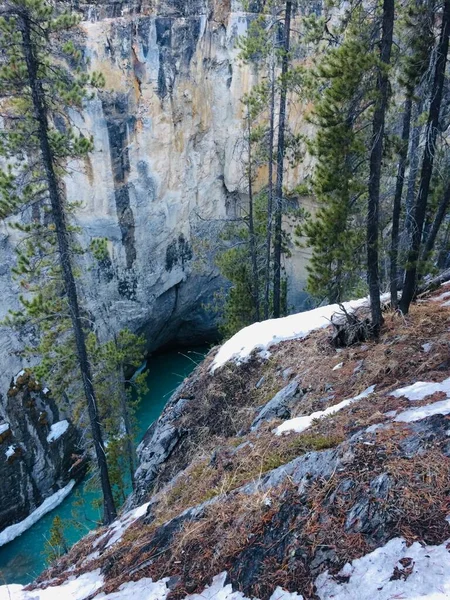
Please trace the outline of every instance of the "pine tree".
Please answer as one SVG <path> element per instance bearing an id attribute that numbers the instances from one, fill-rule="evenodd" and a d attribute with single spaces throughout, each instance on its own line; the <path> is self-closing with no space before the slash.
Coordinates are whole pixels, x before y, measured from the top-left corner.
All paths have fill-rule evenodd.
<path id="1" fill-rule="evenodd" d="M 55 561 L 68 552 L 69 548 L 69 545 L 65 537 L 64 526 L 63 522 L 60 516 L 56 516 L 53 520 L 50 530 L 50 536 L 45 543 L 44 552 L 48 563 Z"/>
<path id="2" fill-rule="evenodd" d="M 433 7 L 428 0 L 413 3 L 406 7 L 402 27 L 404 34 L 404 39 L 400 64 L 399 82 L 405 93 L 402 122 L 402 129 L 398 152 L 398 163 L 392 211 L 392 223 L 390 257 L 390 284 L 391 304 L 396 309 L 398 305 L 399 270 L 398 260 L 400 239 L 400 222 L 402 211 L 402 200 L 406 171 L 409 159 L 410 182 L 408 196 L 414 196 L 414 186 L 417 169 L 418 147 L 420 132 L 419 127 L 414 127 L 410 154 L 408 154 L 411 131 L 411 124 L 416 90 L 428 69 L 434 40 L 433 31 Z M 406 199 L 406 213 L 407 217 L 404 234 L 407 238 L 410 227 L 410 201 Z M 421 93 L 418 104 L 423 102 Z M 421 35 L 417 36 L 417 31 L 421 31 Z M 420 106 L 416 109 L 420 113 Z"/>
<path id="3" fill-rule="evenodd" d="M 384 144 L 385 120 L 389 96 L 389 82 L 388 69 L 391 59 L 395 11 L 394 0 L 384 0 L 383 7 L 382 29 L 380 51 L 380 64 L 378 68 L 377 83 L 377 97 L 374 113 L 372 135 L 370 149 L 370 164 L 368 194 L 367 241 L 367 269 L 373 332 L 377 336 L 382 324 L 382 317 L 380 295 L 379 255 L 379 213 L 382 161 Z"/>
<path id="4" fill-rule="evenodd" d="M 450 26 L 450 0 L 444 0 L 440 37 L 437 49 L 437 56 L 431 94 L 431 100 L 426 131 L 426 140 L 419 187 L 414 209 L 414 225 L 411 242 L 408 254 L 408 261 L 402 293 L 402 297 L 399 306 L 404 314 L 408 313 L 410 305 L 415 293 L 417 278 L 418 264 L 431 181 L 433 170 L 439 121 L 449 46 Z"/>
<path id="5" fill-rule="evenodd" d="M 44 236 L 50 231 L 55 237 L 65 301 L 70 318 L 75 344 L 75 350 L 88 409 L 90 425 L 100 476 L 103 495 L 105 523 L 110 523 L 116 515 L 99 418 L 96 394 L 93 386 L 91 368 L 87 353 L 82 311 L 74 275 L 73 255 L 62 181 L 66 159 L 86 154 L 92 147 L 92 140 L 73 133 L 68 116 L 70 107 L 81 107 L 87 92 L 87 84 L 97 84 L 101 78 L 97 75 L 90 78 L 73 65 L 81 62 L 81 53 L 72 42 L 66 40 L 64 34 L 78 22 L 77 17 L 65 12 L 57 13 L 52 5 L 44 0 L 6 0 L 0 6 L 0 43 L 2 50 L 2 63 L 0 69 L 0 95 L 4 98 L 6 127 L 2 130 L 0 153 L 8 164 L 1 175 L 2 209 L 3 217 L 27 208 L 48 205 L 48 226 Z M 28 303 L 30 314 L 35 314 L 42 299 L 38 294 Z M 63 121 L 64 127 L 57 128 L 58 119 Z"/>
<path id="6" fill-rule="evenodd" d="M 312 182 L 312 191 L 318 204 L 317 214 L 296 232 L 306 236 L 307 243 L 313 251 L 309 267 L 308 290 L 316 298 L 334 303 L 365 292 L 361 287 L 361 278 L 366 268 L 362 259 L 365 242 L 362 218 L 367 177 L 367 133 L 369 122 L 368 110 L 371 105 L 371 77 L 378 58 L 372 52 L 371 36 L 361 7 L 350 14 L 342 32 L 336 31 L 340 43 L 336 45 L 327 45 L 326 50 L 319 58 L 314 77 L 316 88 L 314 109 L 311 120 L 317 129 L 316 139 L 310 143 L 311 152 L 318 159 Z"/>
<path id="7" fill-rule="evenodd" d="M 291 0 L 286 0 L 284 19 L 284 27 L 282 53 L 281 83 L 278 131 L 278 140 L 276 178 L 276 183 L 274 197 L 275 202 L 274 219 L 274 266 L 273 303 L 273 315 L 275 319 L 281 316 L 281 266 L 282 242 L 283 187 L 286 149 L 287 98 L 288 90 L 288 75 L 290 63 L 292 2 Z"/>

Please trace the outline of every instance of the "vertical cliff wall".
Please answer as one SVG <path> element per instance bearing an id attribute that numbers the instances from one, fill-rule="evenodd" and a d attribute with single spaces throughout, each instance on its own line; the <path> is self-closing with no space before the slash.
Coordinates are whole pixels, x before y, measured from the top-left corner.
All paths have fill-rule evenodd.
<path id="1" fill-rule="evenodd" d="M 255 12 L 246 13 L 239 2 L 227 0 L 106 1 L 89 4 L 72 2 L 72 6 L 83 11 L 84 19 L 74 41 L 90 61 L 90 68 L 104 73 L 106 85 L 96 99 L 89 102 L 82 114 L 74 114 L 73 119 L 80 129 L 94 136 L 95 150 L 86 162 L 69 164 L 71 175 L 66 182 L 68 198 L 82 203 L 77 215 L 85 248 L 96 238 L 107 238 L 109 255 L 99 262 L 85 255 L 82 284 L 88 308 L 98 330 L 105 338 L 124 326 L 146 335 L 149 351 L 170 341 L 192 343 L 212 334 L 215 328 L 215 317 L 204 308 L 223 284 L 210 257 L 200 261 L 198 250 L 204 240 L 215 239 L 219 224 L 235 212 L 238 201 L 245 193 L 240 150 L 242 115 L 241 97 L 263 75 L 253 66 L 239 63 L 236 41 L 246 30 Z M 0 326 L 0 417 L 8 421 L 10 409 L 7 397 L 11 377 L 24 366 L 19 351 L 29 341 L 16 332 Z M 17 308 L 18 287 L 11 277 L 17 233 L 2 222 L 0 226 L 0 319 L 4 318 L 10 308 Z M 286 269 L 292 280 L 290 305 L 298 305 L 305 276 L 305 259 L 293 250 L 294 254 Z M 309 158 L 287 176 L 298 182 L 300 170 L 309 169 Z M 302 126 L 302 115 L 293 109 L 290 120 L 294 127 Z M 258 11 L 256 0 L 250 4 L 250 11 Z"/>
<path id="2" fill-rule="evenodd" d="M 216 236 L 218 224 L 234 213 L 237 201 L 246 192 L 241 162 L 242 114 L 241 97 L 262 75 L 254 65 L 243 65 L 238 59 L 237 39 L 247 28 L 255 13 L 245 13 L 240 2 L 225 0 L 175 0 L 114 2 L 106 1 L 80 6 L 85 18 L 75 40 L 90 62 L 90 69 L 102 71 L 107 85 L 96 99 L 88 103 L 84 112 L 73 116 L 80 129 L 93 133 L 96 151 L 84 162 L 70 165 L 71 177 L 67 179 L 67 196 L 82 203 L 76 219 L 82 227 L 85 247 L 95 238 L 108 239 L 108 256 L 99 263 L 86 257 L 83 285 L 90 312 L 105 336 L 124 326 L 146 334 L 149 350 L 170 341 L 192 342 L 214 331 L 214 315 L 208 314 L 204 307 L 222 283 L 211 260 L 198 260 L 196 251 L 204 240 Z M 16 304 L 17 291 L 9 270 L 14 261 L 15 234 L 2 223 L 0 230 L 0 285 L 4 291 L 0 304 L 0 319 Z M 24 344 L 14 332 L 0 328 L 1 359 L 0 393 L 4 394 L 11 376 L 23 366 L 13 353 Z M 305 258 L 295 253 L 287 270 L 292 276 L 292 305 L 298 305 L 305 276 Z M 302 127 L 302 116 L 297 109 L 291 111 L 292 127 Z M 299 180 L 299 171 L 309 169 L 310 159 L 289 174 L 293 182 Z M 258 11 L 258 2 L 252 2 L 249 10 Z"/>

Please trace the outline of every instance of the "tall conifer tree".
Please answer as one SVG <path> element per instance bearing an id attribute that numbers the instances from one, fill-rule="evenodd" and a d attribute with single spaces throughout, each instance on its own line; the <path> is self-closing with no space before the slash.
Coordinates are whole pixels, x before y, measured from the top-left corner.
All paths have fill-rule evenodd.
<path id="1" fill-rule="evenodd" d="M 48 217 L 58 253 L 63 290 L 68 309 L 75 342 L 75 349 L 89 415 L 90 426 L 99 470 L 104 504 L 104 522 L 109 523 L 117 516 L 110 481 L 90 363 L 88 359 L 82 313 L 74 275 L 73 256 L 63 183 L 66 159 L 83 155 L 92 148 L 92 141 L 82 136 L 76 136 L 70 126 L 69 109 L 81 107 L 87 92 L 86 85 L 100 81 L 98 76 L 93 76 L 91 80 L 76 67 L 82 56 L 72 42 L 66 40 L 64 33 L 78 23 L 77 17 L 66 12 L 56 13 L 53 5 L 43 0 L 6 0 L 0 4 L 0 47 L 1 51 L 0 90 L 5 116 L 5 126 L 1 134 L 0 152 L 8 164 L 1 176 L 2 214 L 6 216 L 31 207 L 48 206 Z M 28 304 L 31 310 L 35 309 L 43 299 L 38 296 Z M 56 127 L 57 122 L 65 124 Z"/>

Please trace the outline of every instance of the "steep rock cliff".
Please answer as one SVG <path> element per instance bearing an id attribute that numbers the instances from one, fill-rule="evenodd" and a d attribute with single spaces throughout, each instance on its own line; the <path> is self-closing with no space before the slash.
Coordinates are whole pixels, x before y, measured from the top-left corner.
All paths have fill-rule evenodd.
<path id="1" fill-rule="evenodd" d="M 211 250 L 206 257 L 199 250 L 205 240 L 214 240 L 224 219 L 235 214 L 238 199 L 245 194 L 238 148 L 241 137 L 241 98 L 252 82 L 262 76 L 254 66 L 241 64 L 237 59 L 236 39 L 246 30 L 255 13 L 245 13 L 240 2 L 215 0 L 106 1 L 74 4 L 85 14 L 75 41 L 90 62 L 90 67 L 105 74 L 106 86 L 96 99 L 89 102 L 83 113 L 72 115 L 78 127 L 94 135 L 95 150 L 86 161 L 72 163 L 66 185 L 68 198 L 82 202 L 76 218 L 82 229 L 82 243 L 85 248 L 96 238 L 107 238 L 109 255 L 99 262 L 84 255 L 82 288 L 91 317 L 101 335 L 106 338 L 124 326 L 145 335 L 149 352 L 169 342 L 193 343 L 215 334 L 215 316 L 204 308 L 223 284 L 214 265 Z M 19 352 L 28 341 L 22 335 L 0 325 L 0 398 L 0 416 L 8 422 L 10 408 L 5 401 L 11 377 L 24 366 Z M 18 233 L 3 222 L 0 226 L 0 319 L 17 306 L 18 288 L 10 273 L 15 261 L 14 247 L 18 241 Z M 306 258 L 293 248 L 294 257 L 286 267 L 292 281 L 290 305 L 299 306 Z M 298 181 L 299 171 L 294 169 L 289 174 L 293 181 Z M 308 170 L 311 161 L 307 158 L 299 169 Z M 250 11 L 258 11 L 258 1 L 249 5 Z"/>
<path id="2" fill-rule="evenodd" d="M 83 476 L 85 463 L 81 458 L 80 437 L 74 426 L 67 420 L 60 418 L 60 411 L 45 389 L 43 390 L 27 372 L 22 371 L 12 381 L 5 402 L 5 408 L 8 415 L 8 421 L 0 422 L 0 531 L 23 520 L 47 498 L 68 484 L 69 480 L 78 480 Z"/>

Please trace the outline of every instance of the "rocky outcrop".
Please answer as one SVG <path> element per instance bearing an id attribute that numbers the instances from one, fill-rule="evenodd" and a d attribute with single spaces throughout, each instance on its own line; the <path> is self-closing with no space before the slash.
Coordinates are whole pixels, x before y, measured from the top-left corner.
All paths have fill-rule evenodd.
<path id="1" fill-rule="evenodd" d="M 289 418 L 291 415 L 290 408 L 296 404 L 300 400 L 302 393 L 298 379 L 296 379 L 280 390 L 266 405 L 262 407 L 252 423 L 251 429 L 256 429 L 265 421 L 269 421 L 276 418 L 285 419 Z"/>
<path id="2" fill-rule="evenodd" d="M 21 371 L 12 382 L 5 401 L 8 421 L 0 422 L 0 530 L 23 520 L 48 497 L 63 487 L 72 479 L 79 480 L 84 474 L 85 464 L 80 455 L 80 435 L 69 421 L 61 419 L 60 411 L 48 393 L 44 393 L 28 372 Z"/>

